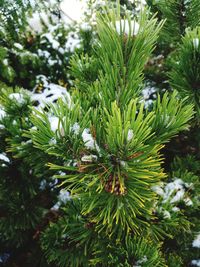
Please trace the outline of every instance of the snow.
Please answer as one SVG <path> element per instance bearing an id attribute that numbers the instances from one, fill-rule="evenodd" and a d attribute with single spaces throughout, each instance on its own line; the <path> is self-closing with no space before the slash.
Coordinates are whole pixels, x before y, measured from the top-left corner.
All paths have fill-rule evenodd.
<path id="1" fill-rule="evenodd" d="M 8 59 L 4 59 L 3 62 L 4 65 L 7 66 L 8 66 L 9 62 L 8 64 Z"/>
<path id="2" fill-rule="evenodd" d="M 164 219 L 170 219 L 171 217 L 170 212 L 166 210 L 164 210 L 163 213 Z"/>
<path id="3" fill-rule="evenodd" d="M 148 84 L 146 86 L 142 91 L 142 93 L 144 100 L 148 100 L 152 94 L 154 94 L 156 92 L 156 88 L 151 86 Z"/>
<path id="4" fill-rule="evenodd" d="M 192 200 L 188 197 L 184 198 L 184 201 L 187 206 L 192 206 L 193 204 Z"/>
<path id="5" fill-rule="evenodd" d="M 28 22 L 29 26 L 33 31 L 37 33 L 41 33 L 43 29 L 43 26 L 41 20 L 41 18 L 43 22 L 47 25 L 49 23 L 49 19 L 47 14 L 44 12 L 36 12 L 31 16 L 33 17 L 29 18 Z"/>
<path id="6" fill-rule="evenodd" d="M 120 163 L 120 164 L 122 167 L 126 167 L 127 163 L 125 161 L 121 160 Z"/>
<path id="7" fill-rule="evenodd" d="M 48 65 L 51 66 L 52 66 L 58 63 L 58 61 L 56 60 L 48 59 Z"/>
<path id="8" fill-rule="evenodd" d="M 42 180 L 41 180 L 39 188 L 41 190 L 45 190 L 47 185 L 47 181 L 44 179 Z"/>
<path id="9" fill-rule="evenodd" d="M 58 51 L 60 54 L 64 54 L 65 52 L 65 50 L 61 47 L 59 47 Z"/>
<path id="10" fill-rule="evenodd" d="M 71 128 L 70 126 L 70 130 L 76 135 L 78 135 L 80 131 L 80 126 L 76 121 L 76 124 L 75 122 Z"/>
<path id="11" fill-rule="evenodd" d="M 128 22 L 130 21 L 126 20 L 121 19 L 120 21 L 116 21 L 116 25 L 115 26 L 118 33 L 119 34 L 126 33 L 124 34 L 130 35 L 128 34 L 133 35 L 137 35 L 139 31 L 139 27 L 140 27 L 138 23 L 134 20 L 133 19 L 130 23 Z"/>
<path id="12" fill-rule="evenodd" d="M 81 22 L 80 28 L 84 31 L 88 31 L 92 30 L 92 29 L 91 25 L 87 22 L 83 22 L 82 24 Z"/>
<path id="13" fill-rule="evenodd" d="M 20 50 L 23 50 L 23 46 L 22 45 L 18 43 L 14 43 L 14 47 Z"/>
<path id="14" fill-rule="evenodd" d="M 0 156 L 0 160 L 2 160 L 2 161 L 10 163 L 10 159 L 7 157 L 5 153 L 1 153 Z"/>
<path id="15" fill-rule="evenodd" d="M 0 120 L 4 118 L 6 114 L 4 110 L 3 110 L 1 106 L 0 107 Z"/>
<path id="16" fill-rule="evenodd" d="M 96 155 L 84 155 L 83 157 L 82 155 L 81 161 L 84 162 L 93 162 L 98 160 L 96 159 L 98 159 Z"/>
<path id="17" fill-rule="evenodd" d="M 133 136 L 134 136 L 133 131 L 134 130 L 129 129 L 128 132 L 127 139 L 128 141 L 132 140 Z"/>
<path id="18" fill-rule="evenodd" d="M 180 190 L 178 191 L 177 191 L 175 195 L 171 200 L 170 202 L 173 203 L 178 202 L 183 199 L 185 192 L 186 191 L 182 188 L 177 190 Z"/>
<path id="19" fill-rule="evenodd" d="M 194 38 L 193 40 L 193 44 L 195 49 L 198 49 L 199 45 L 199 38 Z"/>
<path id="20" fill-rule="evenodd" d="M 30 130 L 35 131 L 38 129 L 36 128 L 38 127 L 34 126 L 33 127 L 32 126 Z"/>
<path id="21" fill-rule="evenodd" d="M 142 264 L 147 262 L 147 259 L 148 261 L 146 254 L 142 259 L 137 261 L 135 266 L 134 264 L 133 267 L 142 267 L 141 263 Z"/>
<path id="22" fill-rule="evenodd" d="M 48 118 L 50 123 L 51 129 L 53 132 L 56 132 L 57 128 L 58 130 L 59 118 L 55 116 L 51 116 L 51 114 Z"/>
<path id="23" fill-rule="evenodd" d="M 59 126 L 59 121 L 61 120 L 57 117 L 51 114 L 49 114 L 48 118 L 52 132 L 53 132 L 55 133 L 58 129 L 59 127 L 59 132 L 62 137 L 65 135 L 64 129 L 63 128 L 61 123 Z M 52 138 L 49 142 L 50 145 L 55 145 L 56 143 L 56 139 L 54 138 Z"/>
<path id="24" fill-rule="evenodd" d="M 37 84 L 41 82 L 42 82 L 42 83 L 44 87 L 48 87 L 49 82 L 47 77 L 45 75 L 39 74 L 41 75 L 37 75 L 36 78 Z"/>
<path id="25" fill-rule="evenodd" d="M 154 97 L 155 92 L 156 94 L 156 89 L 153 85 L 152 87 L 152 84 L 147 83 L 145 87 L 142 91 L 142 95 L 145 102 L 145 107 L 147 108 L 152 105 L 153 101 L 154 100 L 150 98 Z"/>
<path id="26" fill-rule="evenodd" d="M 59 196 L 59 200 L 64 203 L 66 203 L 70 198 L 70 193 L 66 190 L 62 189 L 60 192 Z"/>
<path id="27" fill-rule="evenodd" d="M 177 212 L 181 211 L 179 210 L 181 209 L 177 207 L 173 207 L 172 210 L 172 211 Z"/>
<path id="28" fill-rule="evenodd" d="M 52 187 L 52 191 L 54 188 L 58 183 L 58 179 L 56 179 L 52 178 L 52 182 L 49 183 L 49 186 Z"/>
<path id="29" fill-rule="evenodd" d="M 195 266 L 200 267 L 200 259 L 196 260 L 192 260 L 191 263 L 191 264 Z"/>
<path id="30" fill-rule="evenodd" d="M 6 263 L 6 261 L 10 258 L 10 254 L 8 253 L 4 253 L 0 255 L 0 263 L 4 263 L 2 264 Z"/>
<path id="31" fill-rule="evenodd" d="M 162 202 L 163 204 L 167 203 L 171 203 L 170 211 L 177 212 L 181 211 L 180 210 L 179 208 L 174 205 L 180 201 L 184 201 L 185 205 L 188 206 L 192 206 L 193 204 L 192 200 L 191 200 L 187 194 L 188 188 L 192 188 L 193 184 L 191 183 L 184 183 L 184 181 L 183 180 L 179 178 L 175 178 L 173 181 L 165 184 L 164 183 L 160 183 L 160 185 L 152 186 L 152 190 L 162 197 Z M 170 213 L 161 206 L 157 206 L 157 210 L 163 214 L 164 218 L 169 218 L 171 217 Z"/>
<path id="32" fill-rule="evenodd" d="M 59 99 L 59 98 L 66 99 L 69 106 L 71 105 L 71 97 L 69 93 L 67 92 L 66 88 L 56 84 L 52 83 L 47 84 L 49 83 L 43 78 L 46 76 L 42 77 L 42 83 L 44 80 L 44 85 L 46 88 L 40 93 L 33 93 L 31 96 L 31 100 L 33 101 L 37 101 L 38 103 L 38 107 L 43 108 L 48 104 L 52 103 Z"/>
<path id="33" fill-rule="evenodd" d="M 15 100 L 16 102 L 20 104 L 24 104 L 25 100 L 24 102 L 24 98 L 23 94 L 19 93 L 11 93 L 9 96 L 9 97 L 11 100 Z"/>
<path id="34" fill-rule="evenodd" d="M 161 206 L 156 206 L 157 204 L 155 206 L 158 213 L 162 215 L 164 219 L 171 219 L 171 215 L 170 212 Z"/>
<path id="35" fill-rule="evenodd" d="M 57 142 L 55 138 L 53 138 L 49 141 L 49 145 L 56 145 Z"/>
<path id="36" fill-rule="evenodd" d="M 159 185 L 152 186 L 152 190 L 159 195 L 162 196 L 164 195 L 164 191 L 161 186 L 164 186 L 163 185 L 162 183 L 159 187 Z"/>
<path id="37" fill-rule="evenodd" d="M 38 49 L 38 54 L 40 57 L 44 57 L 48 59 L 50 56 L 51 55 L 50 52 L 49 52 L 45 50 Z"/>
<path id="38" fill-rule="evenodd" d="M 77 33 L 73 32 L 69 32 L 68 37 L 67 35 L 67 40 L 65 44 L 65 50 L 72 53 L 76 50 L 75 49 L 82 47 L 81 46 L 81 41 Z"/>
<path id="39" fill-rule="evenodd" d="M 55 48 L 57 50 L 58 49 L 60 45 L 58 41 L 56 40 L 55 39 L 52 34 L 53 33 L 49 32 L 44 34 L 40 37 L 45 37 L 51 44 L 54 50 Z"/>
<path id="40" fill-rule="evenodd" d="M 68 200 L 69 202 L 70 198 L 70 194 L 67 190 L 63 189 L 61 189 L 59 193 L 58 200 L 58 202 L 50 209 L 54 210 L 58 210 L 62 204 L 66 204 Z"/>
<path id="41" fill-rule="evenodd" d="M 60 8 L 62 12 L 62 17 L 67 24 L 71 24 L 73 22 L 81 22 L 81 21 L 83 18 L 85 9 L 87 8 L 87 1 L 73 0 L 65 0 L 61 2 L 60 7 Z"/>
<path id="42" fill-rule="evenodd" d="M 61 171 L 59 171 L 59 175 L 61 176 L 65 176 L 67 174 Z M 72 163 L 72 160 L 71 161 Z"/>
<path id="43" fill-rule="evenodd" d="M 193 247 L 200 248 L 200 234 L 198 234 L 192 244 Z"/>
<path id="44" fill-rule="evenodd" d="M 146 4 L 146 1 L 144 0 L 140 0 L 140 3 L 144 5 Z M 129 2 L 133 4 L 134 2 L 135 4 L 135 0 L 128 0 Z"/>
<path id="45" fill-rule="evenodd" d="M 82 137 L 86 147 L 89 149 L 96 150 L 99 152 L 100 150 L 99 146 L 95 143 L 97 142 L 95 141 L 90 133 L 90 131 L 87 127 L 86 130 L 85 128 L 82 134 Z"/>
<path id="46" fill-rule="evenodd" d="M 165 190 L 160 190 L 159 194 L 163 197 L 163 203 L 165 203 L 169 201 L 170 199 L 170 203 L 173 203 L 178 202 L 184 198 L 185 191 L 184 186 L 184 182 L 180 179 L 178 178 L 174 180 L 174 181 L 167 184 L 166 185 L 164 189 Z M 158 188 L 156 188 L 156 189 L 158 193 Z M 187 201 L 188 203 L 188 199 L 187 197 Z"/>
<path id="47" fill-rule="evenodd" d="M 62 20 L 68 25 L 74 24 L 76 23 L 85 30 L 89 30 L 90 29 L 90 25 L 95 25 L 96 23 L 96 15 L 98 7 L 107 5 L 105 4 L 107 3 L 103 0 L 97 0 L 93 1 L 87 0 L 63 0 L 60 5 L 61 13 Z M 84 24 L 84 22 L 89 20 L 89 24 Z"/>

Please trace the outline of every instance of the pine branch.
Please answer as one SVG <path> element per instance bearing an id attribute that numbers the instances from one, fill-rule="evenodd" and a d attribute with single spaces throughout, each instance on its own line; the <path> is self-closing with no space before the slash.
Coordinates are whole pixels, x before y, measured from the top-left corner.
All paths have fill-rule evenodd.
<path id="1" fill-rule="evenodd" d="M 182 42 L 180 45 L 180 49 L 179 49 L 177 61 L 172 63 L 172 69 L 169 75 L 170 79 L 171 86 L 175 89 L 179 91 L 182 97 L 187 97 L 187 103 L 191 103 L 195 106 L 195 110 L 197 113 L 196 117 L 199 121 L 200 108 L 199 110 L 199 94 L 198 89 L 200 85 L 200 78 L 199 74 L 200 64 L 200 48 L 199 44 L 200 36 L 200 31 L 199 26 L 193 30 L 187 30 L 186 35 L 182 38 Z"/>

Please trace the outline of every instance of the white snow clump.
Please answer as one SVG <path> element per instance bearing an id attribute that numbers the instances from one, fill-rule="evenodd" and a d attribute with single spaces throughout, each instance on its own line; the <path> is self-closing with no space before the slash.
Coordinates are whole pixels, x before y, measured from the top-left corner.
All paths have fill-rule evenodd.
<path id="1" fill-rule="evenodd" d="M 199 38 L 194 38 L 193 41 L 193 45 L 195 49 L 198 49 L 199 45 Z"/>
<path id="2" fill-rule="evenodd" d="M 24 104 L 25 101 L 24 98 L 23 94 L 19 93 L 11 93 L 9 96 L 9 97 L 11 100 L 15 100 L 16 102 L 20 104 Z"/>
<path id="3" fill-rule="evenodd" d="M 200 248 L 200 234 L 198 234 L 192 244 L 193 247 Z"/>
<path id="4" fill-rule="evenodd" d="M 134 20 L 130 21 L 130 24 L 128 20 L 124 20 L 122 19 L 118 21 L 116 21 L 115 27 L 116 25 L 116 29 L 119 35 L 120 34 L 125 34 L 133 36 L 137 35 L 139 31 L 140 25 Z"/>
<path id="5" fill-rule="evenodd" d="M 191 264 L 195 266 L 200 267 L 200 259 L 196 260 L 192 260 L 191 263 Z"/>
<path id="6" fill-rule="evenodd" d="M 134 136 L 133 131 L 134 130 L 130 129 L 128 131 L 127 139 L 128 141 L 132 140 L 133 136 Z"/>
<path id="7" fill-rule="evenodd" d="M 99 153 L 100 151 L 100 149 L 96 142 L 90 133 L 90 131 L 87 127 L 86 130 L 85 128 L 82 134 L 82 137 L 86 147 L 89 149 L 94 149 L 98 151 Z"/>
<path id="8" fill-rule="evenodd" d="M 9 158 L 7 157 L 5 153 L 1 153 L 0 156 L 0 160 L 1 160 L 8 163 L 10 162 Z"/>

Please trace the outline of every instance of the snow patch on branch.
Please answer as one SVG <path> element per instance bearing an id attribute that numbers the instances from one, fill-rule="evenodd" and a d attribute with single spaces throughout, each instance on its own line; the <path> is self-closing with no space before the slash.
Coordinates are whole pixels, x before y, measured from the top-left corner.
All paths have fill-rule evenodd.
<path id="1" fill-rule="evenodd" d="M 71 132 L 72 132 L 76 135 L 78 135 L 80 131 L 80 126 L 77 122 L 73 124 L 70 128 Z"/>
<path id="2" fill-rule="evenodd" d="M 4 118 L 6 114 L 2 107 L 0 105 L 0 120 Z"/>
<path id="3" fill-rule="evenodd" d="M 19 43 L 14 43 L 14 45 L 13 46 L 18 49 L 21 50 L 23 50 L 23 46 Z"/>
<path id="4" fill-rule="evenodd" d="M 50 123 L 51 129 L 53 132 L 57 132 L 56 131 L 58 128 L 59 122 L 59 118 L 55 116 L 49 116 L 48 118 Z"/>
<path id="5" fill-rule="evenodd" d="M 69 93 L 67 92 L 66 88 L 61 86 L 57 84 L 52 83 L 48 83 L 47 79 L 44 75 L 40 75 L 36 78 L 41 79 L 41 80 L 45 88 L 41 93 L 37 93 L 33 92 L 31 96 L 31 100 L 37 102 L 37 107 L 43 108 L 48 104 L 53 103 L 59 99 L 60 98 L 67 100 L 68 107 L 69 106 L 71 106 L 71 97 Z"/>
<path id="6" fill-rule="evenodd" d="M 47 182 L 44 178 L 43 180 L 41 180 L 39 187 L 39 189 L 43 191 L 44 190 L 45 190 L 47 186 Z"/>
<path id="7" fill-rule="evenodd" d="M 133 136 L 134 137 L 133 131 L 134 130 L 130 129 L 128 131 L 127 139 L 128 141 L 132 140 Z"/>
<path id="8" fill-rule="evenodd" d="M 77 49 L 81 47 L 81 40 L 77 33 L 71 32 L 70 32 L 67 37 L 67 40 L 65 44 L 65 49 L 68 53 L 69 52 L 73 53 L 75 50 L 76 49 Z"/>
<path id="9" fill-rule="evenodd" d="M 200 248 L 200 234 L 198 234 L 192 244 L 193 247 Z"/>
<path id="10" fill-rule="evenodd" d="M 54 210 L 58 210 L 62 204 L 66 204 L 68 200 L 69 201 L 71 199 L 70 194 L 67 190 L 63 189 L 61 189 L 58 196 L 58 202 L 50 209 Z"/>
<path id="11" fill-rule="evenodd" d="M 4 253 L 0 255 L 0 263 L 1 263 L 5 264 L 10 257 L 10 254 L 8 253 Z"/>
<path id="12" fill-rule="evenodd" d="M 100 149 L 98 145 L 90 133 L 90 131 L 87 127 L 86 130 L 85 128 L 82 134 L 82 137 L 86 147 L 89 149 L 94 150 L 98 150 L 96 151 L 100 152 Z"/>
<path id="13" fill-rule="evenodd" d="M 148 261 L 146 254 L 142 259 L 137 261 L 135 266 L 134 264 L 133 267 L 142 267 L 141 263 L 142 264 L 147 262 L 147 259 Z"/>
<path id="14" fill-rule="evenodd" d="M 44 25 L 47 26 L 50 24 L 50 19 L 56 22 L 57 21 L 56 17 L 51 15 L 44 12 L 37 12 L 33 13 L 32 17 L 28 19 L 29 28 L 34 32 L 39 34 L 40 32 L 41 34 L 44 28 Z"/>
<path id="15" fill-rule="evenodd" d="M 142 91 L 142 95 L 145 102 L 145 107 L 147 108 L 153 104 L 153 100 L 155 99 L 156 88 L 152 85 L 149 83 L 147 83 L 145 87 Z"/>
<path id="16" fill-rule="evenodd" d="M 57 142 L 55 138 L 52 138 L 51 140 L 50 138 L 49 145 L 53 145 L 52 146 L 57 144 Z"/>
<path id="17" fill-rule="evenodd" d="M 199 38 L 194 38 L 193 41 L 193 45 L 195 49 L 198 49 L 199 45 Z"/>
<path id="18" fill-rule="evenodd" d="M 200 267 L 200 259 L 196 259 L 198 260 L 193 260 L 192 259 L 191 264 L 195 266 Z"/>
<path id="19" fill-rule="evenodd" d="M 116 21 L 115 26 L 118 33 L 119 34 L 124 34 L 134 36 L 138 34 L 140 26 L 135 20 L 130 21 L 121 19 L 122 20 Z"/>
<path id="20" fill-rule="evenodd" d="M 192 202 L 190 198 L 188 197 L 185 198 L 185 187 L 190 188 L 192 187 L 192 183 L 189 184 L 185 183 L 184 182 L 184 181 L 178 178 L 175 179 L 175 180 L 171 182 L 166 184 L 165 187 L 155 186 L 151 189 L 159 195 L 162 196 L 163 200 L 162 202 L 164 203 L 169 202 L 172 204 L 173 204 L 182 200 L 184 200 L 185 204 L 189 206 L 190 205 L 192 205 Z"/>
<path id="21" fill-rule="evenodd" d="M 10 159 L 7 157 L 5 153 L 1 153 L 0 156 L 0 160 L 4 161 L 5 162 L 10 163 Z"/>
<path id="22" fill-rule="evenodd" d="M 83 157 L 82 155 L 81 161 L 84 162 L 96 162 L 98 158 L 97 157 L 96 155 L 84 155 Z"/>
<path id="23" fill-rule="evenodd" d="M 10 99 L 13 100 L 14 100 L 18 103 L 22 105 L 22 103 L 23 105 L 25 101 L 24 98 L 23 94 L 19 93 L 11 93 L 9 96 Z"/>
<path id="24" fill-rule="evenodd" d="M 52 34 L 53 33 L 49 32 L 44 34 L 40 37 L 43 37 L 47 39 L 51 44 L 54 50 L 55 48 L 57 50 L 59 48 L 60 44 L 57 40 L 56 41 Z M 41 43 L 43 43 L 42 41 Z"/>
<path id="25" fill-rule="evenodd" d="M 187 193 L 189 189 L 193 188 L 193 183 L 187 183 L 183 181 L 183 180 L 179 178 L 175 178 L 172 182 L 166 183 L 160 183 L 160 185 L 153 186 L 151 189 L 161 197 L 161 202 L 158 204 L 156 204 L 156 209 L 158 213 L 162 214 L 164 219 L 170 219 L 171 217 L 171 212 L 179 212 L 180 208 L 175 205 L 181 201 L 183 201 L 184 202 L 186 206 L 192 206 L 193 202 L 190 198 Z"/>

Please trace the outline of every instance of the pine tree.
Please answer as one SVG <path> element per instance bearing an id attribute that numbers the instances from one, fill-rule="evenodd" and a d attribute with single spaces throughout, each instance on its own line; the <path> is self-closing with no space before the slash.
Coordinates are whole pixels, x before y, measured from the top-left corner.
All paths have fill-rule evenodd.
<path id="1" fill-rule="evenodd" d="M 198 97 L 199 62 L 198 58 L 199 50 L 198 38 L 200 1 L 185 1 L 177 0 L 175 1 L 158 1 L 160 2 L 147 1 L 151 6 L 152 11 L 158 11 L 157 15 L 159 19 L 166 19 L 166 23 L 162 30 L 156 52 L 146 70 L 146 77 L 153 80 L 153 87 L 167 90 L 178 90 L 181 97 L 187 97 L 187 103 L 194 103 L 195 111 L 195 118 L 192 122 L 190 131 L 181 133 L 165 147 L 164 155 L 166 159 L 165 169 L 169 172 L 167 183 L 163 184 L 162 188 L 157 189 L 159 194 L 165 197 L 171 193 L 171 196 L 167 199 L 161 201 L 167 204 L 161 204 L 161 211 L 166 213 L 166 216 L 172 216 L 172 209 L 181 214 L 191 223 L 190 230 L 183 234 L 177 232 L 171 241 L 166 239 L 164 240 L 165 254 L 169 256 L 167 262 L 169 266 L 199 266 L 199 248 L 198 243 L 194 240 L 198 240 L 199 226 L 198 214 L 199 206 L 199 162 L 199 104 Z M 155 76 L 155 70 L 158 74 Z"/>
<path id="2" fill-rule="evenodd" d="M 33 6 L 27 1 L 16 1 L 15 6 L 8 0 L 0 2 L 0 37 L 0 221 L 0 265 L 7 266 L 33 267 L 114 266 L 158 266 L 181 267 L 199 266 L 200 261 L 199 220 L 199 176 L 200 172 L 199 155 L 199 18 L 200 2 L 196 0 L 172 0 L 146 1 L 149 7 L 145 9 L 142 3 L 138 8 L 138 1 L 87 1 L 90 9 L 86 11 L 84 23 L 67 28 L 61 21 L 57 26 L 50 15 L 48 23 L 43 15 L 44 11 L 60 19 L 58 6 L 51 7 L 45 2 Z M 37 12 L 42 22 L 40 31 L 36 31 L 29 26 L 27 14 L 34 16 Z M 72 46 L 73 33 L 78 45 Z"/>
<path id="3" fill-rule="evenodd" d="M 33 253 L 36 248 L 32 248 L 37 239 L 41 223 L 47 217 L 49 208 L 51 207 L 56 199 L 56 191 L 52 191 L 54 183 L 48 169 L 44 167 L 44 163 L 47 159 L 45 153 L 39 153 L 34 148 L 31 142 L 26 140 L 22 135 L 24 130 L 29 130 L 32 126 L 30 121 L 31 107 L 32 103 L 29 94 L 24 90 L 17 88 L 13 92 L 13 89 L 2 85 L 0 101 L 1 106 L 0 127 L 0 135 L 1 139 L 0 146 L 0 172 L 1 176 L 0 187 L 0 198 L 1 202 L 0 207 L 0 229 L 1 233 L 0 244 L 0 253 L 8 252 L 9 258 L 18 258 L 19 253 Z M 36 262 L 34 266 L 40 266 Z M 45 186 L 43 184 L 45 180 Z"/>
<path id="4" fill-rule="evenodd" d="M 32 121 L 36 128 L 25 135 L 32 138 L 35 147 L 57 157 L 63 163 L 57 164 L 53 162 L 48 164 L 51 170 L 63 172 L 54 176 L 61 181 L 60 186 L 69 191 L 71 199 L 62 209 L 63 214 L 56 223 L 51 223 L 41 236 L 41 243 L 48 261 L 60 266 L 131 266 L 135 265 L 150 266 L 166 266 L 166 262 L 161 250 L 161 241 L 166 237 L 171 238 L 178 232 L 188 231 L 191 223 L 183 216 L 175 213 L 166 220 L 166 213 L 159 212 L 158 197 L 153 188 L 159 185 L 166 176 L 162 167 L 162 149 L 164 145 L 168 141 L 180 131 L 188 129 L 188 122 L 193 116 L 193 105 L 187 103 L 187 98 L 180 98 L 175 90 L 173 94 L 165 93 L 163 97 L 158 96 L 151 110 L 145 107 L 141 96 L 145 65 L 154 48 L 158 35 L 163 23 L 157 23 L 156 17 L 150 18 L 148 10 L 141 14 L 138 21 L 127 12 L 124 17 L 120 19 L 120 5 L 117 9 L 109 10 L 105 9 L 102 15 L 98 16 L 97 25 L 98 40 L 94 46 L 93 55 L 89 56 L 74 57 L 71 61 L 71 70 L 75 77 L 75 86 L 70 102 L 61 100 L 56 104 L 50 105 L 47 111 L 34 110 Z M 56 120 L 58 129 L 52 132 L 51 125 L 53 115 Z"/>
<path id="5" fill-rule="evenodd" d="M 30 6 L 29 2 L 17 1 L 14 6 L 10 1 L 2 1 L 0 4 L 1 9 L 0 19 L 1 23 L 0 32 L 1 36 L 0 47 L 0 78 L 4 83 L 0 82 L 0 91 L 1 95 L 0 104 L 0 195 L 1 202 L 0 209 L 1 218 L 0 223 L 0 230 L 1 234 L 0 243 L 0 264 L 16 265 L 33 267 L 33 259 L 34 261 L 34 266 L 47 266 L 38 243 L 39 234 L 49 221 L 57 217 L 57 211 L 50 209 L 57 200 L 59 189 L 54 188 L 57 182 L 52 179 L 53 172 L 49 173 L 48 168 L 44 166 L 49 158 L 43 153 L 35 149 L 30 140 L 25 139 L 22 135 L 24 130 L 28 130 L 34 125 L 30 122 L 31 106 L 41 106 L 45 107 L 45 102 L 55 102 L 57 98 L 67 94 L 66 88 L 66 84 L 70 79 L 67 72 L 69 56 L 76 50 L 76 45 L 70 43 L 75 41 L 82 46 L 78 49 L 81 51 L 85 49 L 89 50 L 92 36 L 92 31 L 84 30 L 79 29 L 75 24 L 71 28 L 65 26 L 62 22 L 56 26 L 50 17 L 48 23 L 44 21 L 42 23 L 42 32 L 30 32 L 28 16 L 37 12 L 39 7 L 40 12 L 49 12 L 43 3 L 36 7 Z M 17 87 L 22 85 L 32 91 L 31 93 L 23 89 Z M 66 49 L 64 52 L 60 49 L 63 47 Z M 77 31 L 71 36 L 74 29 Z M 59 83 L 60 85 L 52 83 L 54 82 Z M 62 59 L 62 68 L 60 61 Z M 54 65 L 50 64 L 52 61 Z"/>
<path id="6" fill-rule="evenodd" d="M 0 79 L 5 83 L 13 87 L 18 86 L 31 90 L 35 87 L 36 91 L 46 87 L 41 78 L 43 74 L 49 82 L 59 84 L 66 87 L 70 82 L 70 78 L 68 72 L 69 60 L 71 55 L 76 51 L 80 51 L 89 50 L 92 39 L 92 29 L 82 29 L 75 23 L 71 25 L 66 25 L 59 17 L 54 14 L 58 7 L 59 3 L 52 5 L 46 2 L 36 3 L 33 7 L 28 0 L 24 2 L 20 0 L 13 5 L 8 1 L 4 1 L 0 2 L 0 21 L 1 25 L 0 30 L 0 66 L 1 70 L 0 75 Z"/>

